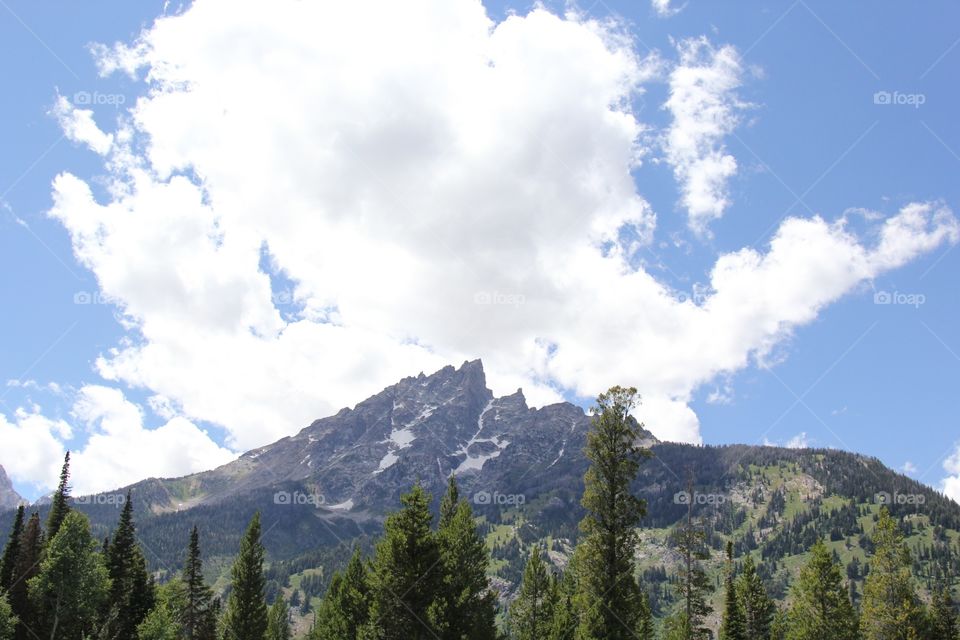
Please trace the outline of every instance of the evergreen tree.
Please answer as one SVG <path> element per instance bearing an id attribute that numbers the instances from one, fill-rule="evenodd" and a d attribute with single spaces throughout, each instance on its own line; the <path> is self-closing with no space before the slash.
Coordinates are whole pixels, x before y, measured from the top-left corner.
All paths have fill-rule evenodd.
<path id="1" fill-rule="evenodd" d="M 10 592 L 8 596 L 14 614 L 18 619 L 15 635 L 16 640 L 34 640 L 28 625 L 33 619 L 33 608 L 29 598 L 28 589 L 29 580 L 36 576 L 39 572 L 44 542 L 42 529 L 38 513 L 34 512 L 28 521 L 20 540 L 11 583 Z"/>
<path id="2" fill-rule="evenodd" d="M 736 582 L 737 597 L 742 611 L 745 637 L 754 640 L 768 640 L 770 636 L 770 628 L 775 608 L 773 603 L 768 595 L 751 556 L 747 555 L 744 560 L 741 573 Z"/>
<path id="3" fill-rule="evenodd" d="M 778 607 L 775 612 L 773 618 L 770 635 L 771 640 L 787 640 L 788 637 L 789 623 L 788 613 L 785 609 Z"/>
<path id="4" fill-rule="evenodd" d="M 517 640 L 539 640 L 546 637 L 553 624 L 554 612 L 554 599 L 557 594 L 557 588 L 553 583 L 541 558 L 539 546 L 534 545 L 525 568 L 518 596 L 513 602 L 510 608 L 510 617 L 511 637 Z"/>
<path id="5" fill-rule="evenodd" d="M 490 588 L 486 573 L 489 565 L 489 553 L 482 537 L 478 534 L 471 507 L 467 501 L 460 498 L 455 479 L 451 476 L 446 494 L 441 501 L 441 518 L 436 538 L 442 566 L 440 593 L 435 615 L 435 624 L 441 640 L 494 640 L 496 636 L 496 595 Z"/>
<path id="6" fill-rule="evenodd" d="M 24 524 L 24 506 L 20 505 L 17 510 L 13 526 L 7 544 L 4 549 L 2 559 L 0 559 L 0 592 L 6 592 L 11 588 L 15 566 Z"/>
<path id="7" fill-rule="evenodd" d="M 51 540 L 57 533 L 63 521 L 70 509 L 68 501 L 70 496 L 69 475 L 70 453 L 68 450 L 65 455 L 64 461 L 61 472 L 58 487 L 53 496 L 51 504 L 51 508 L 47 520 L 47 526 L 46 539 Z"/>
<path id="8" fill-rule="evenodd" d="M 184 596 L 184 600 L 179 619 L 185 640 L 216 640 L 216 609 L 212 591 L 203 579 L 198 530 L 195 524 L 191 531 L 187 557 L 182 574 Z"/>
<path id="9" fill-rule="evenodd" d="M 12 640 L 14 636 L 17 620 L 7 599 L 7 594 L 0 590 L 0 640 Z"/>
<path id="10" fill-rule="evenodd" d="M 106 564 L 111 582 L 108 615 L 108 637 L 131 638 L 135 637 L 137 628 L 154 606 L 155 596 L 153 581 L 147 572 L 145 559 L 136 539 L 131 495 L 128 490 L 121 513 L 118 525 L 106 554 Z"/>
<path id="11" fill-rule="evenodd" d="M 35 614 L 31 625 L 31 635 L 52 640 L 79 640 L 96 635 L 99 630 L 98 617 L 109 591 L 109 579 L 100 554 L 96 552 L 97 542 L 92 538 L 86 517 L 76 512 L 69 512 L 60 524 L 57 535 L 50 540 L 38 574 L 29 581 L 29 593 Z"/>
<path id="12" fill-rule="evenodd" d="M 740 602 L 737 595 L 735 580 L 733 557 L 733 542 L 728 540 L 726 548 L 726 558 L 725 591 L 724 610 L 719 635 L 720 640 L 746 640 L 744 620 Z"/>
<path id="13" fill-rule="evenodd" d="M 311 640 L 356 640 L 361 629 L 368 622 L 369 614 L 368 596 L 369 590 L 367 570 L 361 559 L 359 547 L 357 548 L 343 573 L 338 572 L 333 575 L 330 585 L 317 611 L 313 630 L 310 636 Z"/>
<path id="14" fill-rule="evenodd" d="M 154 607 L 138 626 L 134 638 L 141 640 L 178 640 L 180 628 L 173 613 L 167 605 L 159 605 Z"/>
<path id="15" fill-rule="evenodd" d="M 578 584 L 578 577 L 581 554 L 575 549 L 568 561 L 567 566 L 561 578 L 553 580 L 553 599 L 554 604 L 552 625 L 548 636 L 549 640 L 571 640 L 573 633 L 579 626 L 576 603 L 577 595 L 580 591 Z"/>
<path id="16" fill-rule="evenodd" d="M 371 601 L 370 619 L 360 636 L 367 640 L 434 640 L 438 635 L 434 622 L 437 617 L 438 598 L 443 579 L 440 553 L 435 536 L 431 530 L 432 516 L 429 509 L 430 499 L 418 483 L 411 492 L 401 497 L 402 509 L 386 518 L 383 537 L 377 546 L 370 579 Z"/>
<path id="17" fill-rule="evenodd" d="M 655 640 L 655 628 L 652 609 L 650 603 L 649 595 L 641 586 L 640 609 L 638 613 L 638 620 L 636 634 L 637 640 Z"/>
<path id="18" fill-rule="evenodd" d="M 788 640 L 817 640 L 823 638 L 834 640 L 855 640 L 859 637 L 857 616 L 844 585 L 839 563 L 835 561 L 822 540 L 816 543 L 810 550 L 811 557 L 801 571 L 798 579 L 793 588 L 792 599 L 793 603 L 788 616 Z"/>
<path id="19" fill-rule="evenodd" d="M 583 609 L 577 635 L 580 640 L 623 640 L 634 638 L 641 621 L 641 594 L 634 576 L 634 560 L 637 541 L 636 527 L 645 513 L 645 502 L 632 494 L 631 486 L 637 475 L 641 460 L 650 453 L 638 446 L 642 427 L 628 414 L 639 402 L 636 389 L 617 386 L 600 395 L 593 410 L 592 427 L 588 435 L 585 453 L 590 465 L 584 477 L 584 492 L 581 502 L 587 513 L 581 522 L 583 555 L 583 564 L 580 579 L 580 603 Z"/>
<path id="20" fill-rule="evenodd" d="M 957 614 L 948 585 L 934 591 L 930 611 L 929 640 L 958 640 L 959 635 Z"/>
<path id="21" fill-rule="evenodd" d="M 861 631 L 865 640 L 918 640 L 923 637 L 923 611 L 917 596 L 910 571 L 910 555 L 895 522 L 885 507 L 882 507 L 871 540 L 874 547 L 874 554 L 871 560 L 870 571 L 864 583 L 862 606 Z"/>
<path id="22" fill-rule="evenodd" d="M 693 517 L 693 483 L 691 478 L 688 484 L 688 494 L 687 515 L 684 522 L 676 533 L 677 549 L 681 556 L 677 587 L 680 603 L 681 611 L 671 617 L 671 633 L 682 633 L 683 640 L 698 640 L 712 638 L 712 633 L 704 624 L 704 620 L 713 611 L 706 598 L 713 589 L 701 562 L 709 558 L 709 551 L 706 545 L 706 537 L 702 527 Z"/>
<path id="23" fill-rule="evenodd" d="M 226 606 L 223 623 L 224 634 L 228 640 L 263 640 L 267 627 L 267 608 L 264 595 L 265 579 L 263 572 L 264 549 L 261 542 L 261 522 L 260 513 L 256 512 L 253 517 L 240 543 L 239 553 L 231 569 L 232 587 Z"/>
<path id="24" fill-rule="evenodd" d="M 291 640 L 292 634 L 289 619 L 289 610 L 287 605 L 282 597 L 278 597 L 268 612 L 268 620 L 265 640 Z"/>

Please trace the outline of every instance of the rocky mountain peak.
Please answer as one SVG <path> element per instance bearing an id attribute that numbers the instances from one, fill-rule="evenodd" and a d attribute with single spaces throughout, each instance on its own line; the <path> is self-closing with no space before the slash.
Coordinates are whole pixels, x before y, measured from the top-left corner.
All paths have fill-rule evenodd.
<path id="1" fill-rule="evenodd" d="M 24 502 L 23 498 L 14 490 L 12 482 L 7 475 L 2 465 L 0 465 L 0 510 L 4 509 L 13 508 Z"/>

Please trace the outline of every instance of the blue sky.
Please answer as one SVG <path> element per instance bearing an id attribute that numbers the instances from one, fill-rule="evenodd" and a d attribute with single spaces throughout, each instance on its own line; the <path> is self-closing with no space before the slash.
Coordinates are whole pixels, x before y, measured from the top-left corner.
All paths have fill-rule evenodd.
<path id="1" fill-rule="evenodd" d="M 377 209 L 376 184 L 401 195 L 389 218 L 411 228 L 433 220 L 404 188 L 420 176 L 390 173 L 443 150 L 445 133 L 428 132 L 412 110 L 424 106 L 402 90 L 391 95 L 392 76 L 420 83 L 417 55 L 386 66 L 387 48 L 354 66 L 378 70 L 347 85 L 382 101 L 414 135 L 364 133 L 379 146 L 366 184 L 330 195 L 318 169 L 317 186 L 287 186 L 271 156 L 218 173 L 211 151 L 201 145 L 208 114 L 248 113 L 223 86 L 202 95 L 216 107 L 200 111 L 187 134 L 169 123 L 188 118 L 171 102 L 158 101 L 133 131 L 132 155 L 148 159 L 151 141 L 169 135 L 170 170 L 156 169 L 158 184 L 170 184 L 170 173 L 209 188 L 204 194 L 221 217 L 231 202 L 285 202 L 292 188 L 305 199 L 284 214 L 268 212 L 278 227 L 253 238 L 266 223 L 223 223 L 225 238 L 244 237 L 235 259 L 260 252 L 253 270 L 230 285 L 239 297 L 266 287 L 278 317 L 242 307 L 255 336 L 325 324 L 360 331 L 338 351 L 318 336 L 251 346 L 266 371 L 312 344 L 317 350 L 289 368 L 301 374 L 281 397 L 268 390 L 237 410 L 257 418 L 240 429 L 227 409 L 232 381 L 212 379 L 207 369 L 195 380 L 178 382 L 176 370 L 156 364 L 188 344 L 166 345 L 162 355 L 140 349 L 191 330 L 189 321 L 164 310 L 167 281 L 147 269 L 163 262 L 163 248 L 126 229 L 127 256 L 84 239 L 82 197 L 74 185 L 63 189 L 66 213 L 54 216 L 54 177 L 66 171 L 86 183 L 100 205 L 110 202 L 113 158 L 92 149 L 103 132 L 117 134 L 140 99 L 164 81 L 144 79 L 150 64 L 177 56 L 176 44 L 160 40 L 135 73 L 100 75 L 91 44 L 131 43 L 165 11 L 172 24 L 199 8 L 140 3 L 9 2 L 0 7 L 0 65 L 6 98 L 0 106 L 0 291 L 6 304 L 0 322 L 1 459 L 21 493 L 32 498 L 49 488 L 60 450 L 40 452 L 45 443 L 83 451 L 92 436 L 117 443 L 88 453 L 88 474 L 126 446 L 158 444 L 149 475 L 185 473 L 228 458 L 230 452 L 269 442 L 314 418 L 374 393 L 398 377 L 463 357 L 484 357 L 497 391 L 520 385 L 581 402 L 608 382 L 561 332 L 539 327 L 540 310 L 518 321 L 508 307 L 462 336 L 443 327 L 464 322 L 443 282 L 434 283 L 436 295 L 393 300 L 381 293 L 356 301 L 328 282 L 343 276 L 324 264 L 313 265 L 297 242 L 298 228 L 325 238 L 344 226 L 317 227 L 310 205 L 362 201 Z M 733 4 L 692 0 L 664 16 L 644 2 L 584 2 L 575 26 L 595 19 L 656 71 L 643 71 L 626 109 L 639 124 L 642 163 L 627 168 L 637 194 L 616 195 L 622 205 L 638 194 L 656 217 L 656 230 L 624 254 L 626 263 L 679 293 L 707 283 L 718 257 L 751 248 L 763 256 L 785 218 L 836 220 L 845 214 L 863 248 L 877 245 L 878 225 L 914 202 L 955 210 L 960 204 L 960 129 L 956 121 L 960 56 L 960 8 L 955 3 L 763 2 Z M 955 399 L 960 378 L 960 295 L 956 285 L 960 255 L 949 238 L 912 253 L 905 264 L 863 277 L 778 335 L 762 358 L 744 346 L 745 365 L 710 364 L 711 376 L 645 375 L 623 382 L 651 387 L 668 406 L 646 418 L 649 425 L 686 407 L 697 417 L 696 435 L 709 444 L 764 441 L 838 447 L 876 456 L 934 486 L 960 471 Z M 693 228 L 670 152 L 663 142 L 678 114 L 667 108 L 683 43 L 703 37 L 709 45 L 690 66 L 712 61 L 726 46 L 735 58 L 736 80 L 724 93 L 730 121 L 708 145 L 735 159 L 736 171 L 722 182 L 727 203 L 702 233 Z M 309 141 L 299 166 L 333 153 L 364 114 L 299 129 L 301 83 L 336 86 L 338 64 L 309 66 L 331 51 L 317 50 L 282 102 L 265 108 L 268 135 Z M 376 268 L 410 275 L 456 268 L 456 256 L 403 262 L 407 249 L 421 257 L 431 252 L 381 223 L 367 249 Z M 518 292 L 529 308 L 541 303 L 541 275 L 520 278 L 524 260 L 508 274 L 490 271 L 489 290 L 472 281 L 468 291 Z M 130 480 L 142 453 L 130 451 L 133 468 L 103 470 L 86 489 L 104 489 Z M 526 21 L 516 37 L 521 43 L 556 37 L 558 52 L 567 46 L 562 32 Z M 493 23 L 531 14 L 530 3 L 484 3 Z M 495 258 L 441 229 L 438 233 L 472 266 Z M 208 69 L 242 69 L 244 63 L 191 44 L 188 55 L 212 57 Z M 215 293 L 218 309 L 201 308 L 212 328 L 234 309 L 227 293 Z M 478 199 L 464 184 L 438 196 L 451 210 Z M 523 351 L 534 337 L 569 355 L 554 362 Z M 612 370 L 629 376 L 651 342 L 640 341 Z M 64 133 L 82 110 L 91 110 L 99 133 Z M 222 285 L 231 262 L 190 264 L 189 268 L 219 274 L 210 281 Z M 453 158 L 452 169 L 483 176 L 483 162 Z M 643 238 L 646 221 L 620 228 L 620 238 Z M 550 181 L 540 168 L 516 175 L 517 182 Z M 103 366 L 97 358 L 130 347 L 129 358 Z M 395 28 L 408 28 L 449 18 L 423 14 Z M 248 193 L 243 185 L 251 176 L 272 187 Z M 151 206 L 148 195 L 129 207 L 133 216 Z M 144 439 L 143 432 L 168 427 L 164 439 Z M 178 434 L 184 436 L 195 457 L 177 451 Z M 544 73 L 571 64 L 558 53 Z M 830 253 L 812 252 L 804 264 L 814 267 Z M 575 130 L 581 111 L 570 110 L 563 121 Z M 510 217 L 487 224 L 509 234 Z M 602 167 L 594 180 L 624 178 Z M 147 287 L 157 287 L 156 300 L 136 298 Z M 462 122 L 482 122 L 465 104 Z M 548 1 L 545 11 L 562 16 L 564 6 Z M 660 346 L 686 336 L 665 331 Z M 231 329 L 223 334 L 222 354 L 230 352 Z M 691 434 L 686 412 L 676 432 Z M 196 71 L 197 87 L 209 76 L 206 66 Z M 282 26 L 287 8 L 268 18 Z M 513 351 L 490 346 L 516 339 Z M 444 90 L 423 80 L 423 92 Z M 332 239 L 348 247 L 354 235 Z M 495 199 L 479 211 L 499 210 Z M 156 237 L 175 231 L 157 225 Z M 198 364 L 185 361 L 183 377 Z M 256 60 L 272 60 L 266 47 Z"/>

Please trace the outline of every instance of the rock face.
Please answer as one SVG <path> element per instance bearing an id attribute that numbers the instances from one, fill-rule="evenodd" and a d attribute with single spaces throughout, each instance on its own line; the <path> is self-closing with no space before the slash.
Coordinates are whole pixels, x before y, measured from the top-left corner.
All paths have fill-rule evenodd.
<path id="1" fill-rule="evenodd" d="M 15 508 L 25 500 L 14 490 L 13 486 L 2 465 L 0 465 L 0 510 Z"/>
<path id="2" fill-rule="evenodd" d="M 565 402 L 537 409 L 529 408 L 521 391 L 496 399 L 487 387 L 480 360 L 465 363 L 459 368 L 448 366 L 433 374 L 406 378 L 352 408 L 313 422 L 298 434 L 244 454 L 237 460 L 218 469 L 171 482 L 177 485 L 160 494 L 151 506 L 155 512 L 212 504 L 265 487 L 288 488 L 290 502 L 306 501 L 332 513 L 377 516 L 396 508 L 399 496 L 418 480 L 435 495 L 441 493 L 450 474 L 455 474 L 466 493 L 480 493 L 478 505 L 487 495 L 517 496 L 536 478 L 537 492 L 550 488 L 552 481 L 564 481 L 583 464 L 582 447 L 591 420 L 580 407 Z M 643 440 L 656 443 L 652 435 L 644 431 Z"/>

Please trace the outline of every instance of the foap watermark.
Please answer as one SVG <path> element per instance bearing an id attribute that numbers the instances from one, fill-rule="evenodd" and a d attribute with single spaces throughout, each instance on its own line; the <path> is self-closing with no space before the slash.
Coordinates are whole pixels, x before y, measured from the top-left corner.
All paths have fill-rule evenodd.
<path id="1" fill-rule="evenodd" d="M 888 92 L 890 91 L 878 91 L 873 94 L 873 104 L 880 105 L 911 106 L 918 108 L 926 102 L 926 96 L 922 93 L 902 93 L 898 91 Z"/>
<path id="2" fill-rule="evenodd" d="M 882 491 L 875 494 L 874 498 L 874 502 L 879 505 L 921 505 L 925 504 L 925 496 L 922 494 L 906 494 L 895 492 L 891 493 Z"/>
<path id="3" fill-rule="evenodd" d="M 474 294 L 474 303 L 478 305 L 486 305 L 513 306 L 518 307 L 525 304 L 525 295 L 518 293 L 507 293 L 496 291 L 479 291 Z"/>
<path id="4" fill-rule="evenodd" d="M 902 305 L 911 306 L 918 308 L 925 303 L 926 299 L 925 295 L 920 293 L 907 293 L 896 291 L 892 292 L 884 291 L 877 291 L 874 295 L 874 303 L 878 305 Z"/>
<path id="5" fill-rule="evenodd" d="M 492 492 L 484 491 L 480 491 L 473 494 L 473 500 L 474 504 L 479 505 L 516 506 L 525 504 L 525 494 L 507 494 L 496 491 Z"/>
<path id="6" fill-rule="evenodd" d="M 694 305 L 701 306 L 705 301 L 707 297 L 706 292 L 694 290 L 693 292 L 683 291 L 674 291 L 673 296 L 676 301 L 682 304 L 688 301 L 692 301 Z"/>
<path id="7" fill-rule="evenodd" d="M 674 504 L 685 505 L 690 505 L 691 503 L 695 505 L 720 505 L 726 502 L 727 497 L 722 494 L 703 493 L 695 492 L 692 494 L 687 491 L 680 491 L 674 494 L 673 499 Z"/>
<path id="8" fill-rule="evenodd" d="M 103 294 L 100 292 L 79 291 L 73 294 L 73 304 L 83 305 L 104 304 L 110 304 L 110 300 Z"/>
<path id="9" fill-rule="evenodd" d="M 122 493 L 107 493 L 105 494 L 99 494 L 74 497 L 73 500 L 74 504 L 81 505 L 102 505 L 120 507 L 126 503 L 126 495 Z"/>
<path id="10" fill-rule="evenodd" d="M 126 102 L 126 95 L 117 93 L 106 93 L 83 91 L 77 91 L 73 97 L 73 104 L 79 106 L 99 106 L 106 105 L 118 108 Z"/>
<path id="11" fill-rule="evenodd" d="M 292 492 L 284 491 L 279 491 L 274 493 L 273 500 L 274 504 L 280 505 L 299 506 L 312 506 L 316 508 L 323 506 L 326 502 L 325 498 L 322 494 L 314 493 L 307 493 L 296 490 Z"/>

